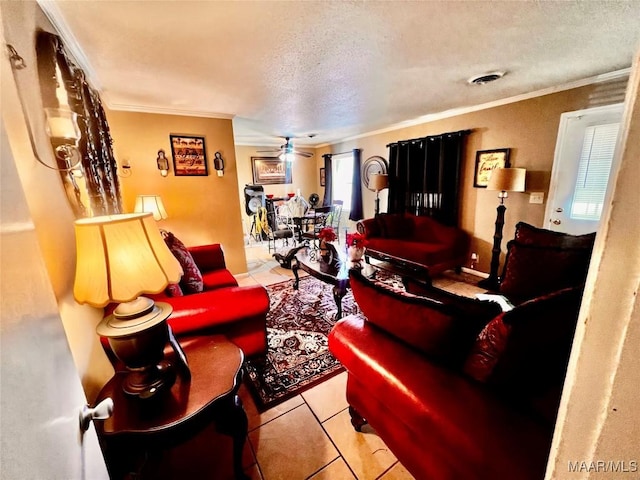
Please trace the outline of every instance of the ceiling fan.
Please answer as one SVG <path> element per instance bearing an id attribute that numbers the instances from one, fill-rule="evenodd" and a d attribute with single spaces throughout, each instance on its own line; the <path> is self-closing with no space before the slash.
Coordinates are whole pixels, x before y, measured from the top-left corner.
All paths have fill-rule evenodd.
<path id="1" fill-rule="evenodd" d="M 293 161 L 296 155 L 306 158 L 309 158 L 313 156 L 313 153 L 296 150 L 290 140 L 290 137 L 281 137 L 286 139 L 286 144 L 281 145 L 279 149 L 265 150 L 261 150 L 257 153 L 266 153 L 279 154 L 279 158 L 282 160 Z"/>

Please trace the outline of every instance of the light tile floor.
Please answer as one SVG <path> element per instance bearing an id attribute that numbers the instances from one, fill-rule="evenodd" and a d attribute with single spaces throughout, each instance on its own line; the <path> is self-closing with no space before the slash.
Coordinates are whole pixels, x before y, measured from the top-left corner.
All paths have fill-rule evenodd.
<path id="1" fill-rule="evenodd" d="M 341 373 L 289 400 L 262 413 L 258 412 L 253 400 L 245 386 L 241 386 L 240 393 L 249 421 L 249 433 L 244 455 L 245 472 L 254 480 L 296 480 L 300 479 L 327 480 L 357 479 L 362 480 L 405 480 L 413 478 L 369 426 L 365 426 L 362 432 L 356 432 L 351 425 L 345 396 L 346 384 L 346 373 Z M 257 284 L 268 285 L 294 278 L 291 270 L 281 268 L 268 252 L 266 243 L 246 246 L 249 273 L 237 277 L 241 285 Z M 462 285 L 463 292 L 457 291 L 461 284 L 453 276 L 437 286 L 465 294 L 477 293 L 472 285 Z"/>

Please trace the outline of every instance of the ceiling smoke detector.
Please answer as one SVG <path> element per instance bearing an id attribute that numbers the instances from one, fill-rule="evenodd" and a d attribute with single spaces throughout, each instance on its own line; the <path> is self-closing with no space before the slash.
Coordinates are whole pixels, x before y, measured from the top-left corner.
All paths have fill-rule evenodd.
<path id="1" fill-rule="evenodd" d="M 491 72 L 475 76 L 468 79 L 466 83 L 473 85 L 481 85 L 498 80 L 504 76 L 506 72 L 498 71 L 494 71 L 496 72 Z"/>

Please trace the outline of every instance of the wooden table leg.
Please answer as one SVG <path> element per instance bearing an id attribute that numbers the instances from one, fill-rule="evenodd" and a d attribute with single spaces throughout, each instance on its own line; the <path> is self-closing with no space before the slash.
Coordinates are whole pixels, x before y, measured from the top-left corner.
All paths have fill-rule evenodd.
<path id="1" fill-rule="evenodd" d="M 298 271 L 300 267 L 298 260 L 294 256 L 294 260 L 291 268 L 293 272 L 295 279 L 294 285 L 293 286 L 294 290 L 298 290 L 299 284 L 299 276 Z"/>
<path id="2" fill-rule="evenodd" d="M 220 409 L 220 413 L 217 415 L 216 424 L 218 431 L 223 434 L 232 437 L 233 443 L 233 464 L 235 477 L 239 480 L 249 480 L 249 477 L 244 473 L 242 463 L 243 450 L 247 435 L 248 429 L 248 420 L 241 400 L 238 395 L 233 395 L 224 407 Z"/>
<path id="3" fill-rule="evenodd" d="M 337 285 L 333 287 L 333 294 L 334 300 L 337 306 L 336 320 L 342 318 L 342 299 L 346 293 L 346 288 L 341 287 Z"/>

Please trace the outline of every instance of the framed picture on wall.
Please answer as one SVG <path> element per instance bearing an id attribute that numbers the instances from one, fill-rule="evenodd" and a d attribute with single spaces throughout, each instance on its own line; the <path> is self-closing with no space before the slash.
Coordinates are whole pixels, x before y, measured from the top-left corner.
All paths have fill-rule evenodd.
<path id="1" fill-rule="evenodd" d="M 325 168 L 320 168 L 320 186 L 324 187 L 326 184 Z"/>
<path id="2" fill-rule="evenodd" d="M 291 162 L 287 162 L 276 157 L 251 157 L 253 177 L 253 183 L 261 185 L 276 184 L 291 184 L 292 182 Z"/>
<path id="3" fill-rule="evenodd" d="M 510 168 L 509 157 L 510 149 L 508 148 L 478 151 L 477 151 L 476 155 L 474 181 L 474 187 L 479 188 L 486 188 L 492 171 L 497 168 Z"/>
<path id="4" fill-rule="evenodd" d="M 204 137 L 200 136 L 182 135 L 170 135 L 171 146 L 174 166 L 174 174 L 177 176 L 208 176 L 208 171 Z"/>

